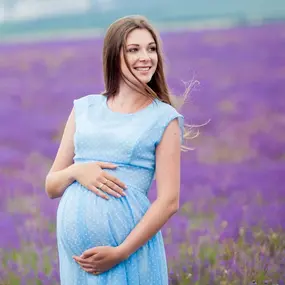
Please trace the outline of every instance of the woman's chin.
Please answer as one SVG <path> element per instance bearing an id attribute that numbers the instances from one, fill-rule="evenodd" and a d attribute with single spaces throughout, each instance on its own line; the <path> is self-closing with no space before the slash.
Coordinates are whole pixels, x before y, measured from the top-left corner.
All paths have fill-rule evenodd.
<path id="1" fill-rule="evenodd" d="M 149 75 L 145 76 L 139 76 L 136 78 L 140 79 L 138 80 L 144 84 L 148 84 L 151 80 L 152 79 L 152 75 Z M 138 83 L 137 79 L 133 77 L 130 81 L 134 84 L 137 85 Z"/>
<path id="2" fill-rule="evenodd" d="M 144 76 L 139 76 L 138 79 L 145 84 L 147 84 L 151 81 L 152 77 L 152 75 L 150 76 L 151 75 L 148 75 Z"/>

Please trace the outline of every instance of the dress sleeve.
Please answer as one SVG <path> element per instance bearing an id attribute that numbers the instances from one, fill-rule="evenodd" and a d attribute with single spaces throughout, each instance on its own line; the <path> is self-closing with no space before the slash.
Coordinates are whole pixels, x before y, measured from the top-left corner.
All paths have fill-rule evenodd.
<path id="1" fill-rule="evenodd" d="M 167 127 L 170 123 L 172 121 L 175 119 L 178 119 L 178 121 L 180 129 L 180 140 L 182 145 L 184 141 L 183 135 L 184 137 L 184 116 L 179 113 L 175 108 L 169 105 L 169 107 L 165 110 L 163 110 L 163 112 L 161 116 L 158 119 L 157 125 L 155 129 L 156 133 L 156 141 L 155 145 L 157 146 L 160 142 Z"/>
<path id="2" fill-rule="evenodd" d="M 79 126 L 79 122 L 80 118 L 88 108 L 89 97 L 88 95 L 74 100 L 73 102 L 75 118 L 75 124 L 77 130 Z"/>
<path id="3" fill-rule="evenodd" d="M 77 117 L 81 115 L 83 113 L 88 101 L 88 100 L 87 96 L 83 97 L 82 97 L 74 100 L 73 103 L 75 115 Z"/>

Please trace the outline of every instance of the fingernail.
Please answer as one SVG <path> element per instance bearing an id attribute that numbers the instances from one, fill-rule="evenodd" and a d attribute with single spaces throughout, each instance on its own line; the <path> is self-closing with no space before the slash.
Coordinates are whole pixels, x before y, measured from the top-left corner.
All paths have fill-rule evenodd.
<path id="1" fill-rule="evenodd" d="M 126 196 L 126 193 L 124 192 L 121 193 L 123 194 L 121 195 Z"/>
<path id="2" fill-rule="evenodd" d="M 116 194 L 116 195 L 119 199 L 121 196 L 120 194 Z"/>

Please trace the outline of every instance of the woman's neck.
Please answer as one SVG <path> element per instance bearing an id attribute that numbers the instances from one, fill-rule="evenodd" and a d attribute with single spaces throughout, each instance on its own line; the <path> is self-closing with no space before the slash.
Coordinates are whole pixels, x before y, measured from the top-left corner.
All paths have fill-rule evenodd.
<path id="1" fill-rule="evenodd" d="M 152 102 L 152 100 L 137 91 L 133 89 L 125 83 L 121 84 L 120 83 L 119 92 L 114 96 L 112 96 L 111 101 L 111 105 L 114 108 L 126 111 L 127 112 L 134 112 L 144 107 Z"/>

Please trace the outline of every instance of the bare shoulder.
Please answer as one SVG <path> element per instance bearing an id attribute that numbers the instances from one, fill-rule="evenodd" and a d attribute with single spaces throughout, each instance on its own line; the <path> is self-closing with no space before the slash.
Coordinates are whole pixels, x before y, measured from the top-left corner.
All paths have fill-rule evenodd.
<path id="1" fill-rule="evenodd" d="M 73 139 L 75 131 L 75 116 L 74 107 L 73 107 L 67 119 L 61 139 L 57 153 L 53 163 L 49 172 L 58 171 L 63 169 L 73 164 L 74 150 L 74 144 Z"/>

